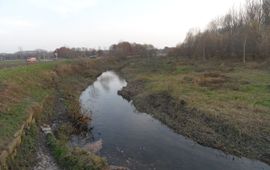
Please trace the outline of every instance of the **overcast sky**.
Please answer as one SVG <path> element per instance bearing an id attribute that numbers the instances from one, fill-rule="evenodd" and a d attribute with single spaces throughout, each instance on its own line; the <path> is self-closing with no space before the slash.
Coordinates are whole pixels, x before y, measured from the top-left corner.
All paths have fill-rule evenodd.
<path id="1" fill-rule="evenodd" d="M 191 28 L 205 28 L 209 21 L 227 12 L 231 7 L 243 4 L 245 0 L 0 0 L 0 52 L 12 52 L 17 51 L 20 46 L 25 50 L 42 49 L 52 50 L 61 46 L 76 47 L 99 48 L 107 48 L 112 44 L 121 41 L 126 41 L 152 44 L 157 47 L 162 48 L 165 46 L 174 46 L 183 40 L 187 31 Z"/>

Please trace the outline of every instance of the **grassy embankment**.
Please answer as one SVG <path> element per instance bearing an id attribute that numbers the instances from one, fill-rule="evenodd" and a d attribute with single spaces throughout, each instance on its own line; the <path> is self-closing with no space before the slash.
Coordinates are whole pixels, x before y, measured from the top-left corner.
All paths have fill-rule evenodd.
<path id="1" fill-rule="evenodd" d="M 44 63 L 28 66 L 21 66 L 19 67 L 0 69 L 0 125 L 1 129 L 0 134 L 0 150 L 1 155 L 6 154 L 13 151 L 10 146 L 12 142 L 17 136 L 18 131 L 22 128 L 31 113 L 34 113 L 36 121 L 32 126 L 31 130 L 25 130 L 27 135 L 23 135 L 22 147 L 18 151 L 17 157 L 10 159 L 15 161 L 10 161 L 14 169 L 17 166 L 23 169 L 29 168 L 29 162 L 34 162 L 37 147 L 36 143 L 38 133 L 34 133 L 37 126 L 42 123 L 50 123 L 50 121 L 58 116 L 57 110 L 55 104 L 58 99 L 62 98 L 65 109 L 64 113 L 67 121 L 59 125 L 59 130 L 56 130 L 57 136 L 48 136 L 48 142 L 53 154 L 60 165 L 64 167 L 68 165 L 70 169 L 75 168 L 83 169 L 84 164 L 87 168 L 101 169 L 107 166 L 104 160 L 92 154 L 76 149 L 69 148 L 66 143 L 69 135 L 75 131 L 74 125 L 78 126 L 80 117 L 78 98 L 82 89 L 86 87 L 90 83 L 95 80 L 96 76 L 103 71 L 112 67 L 118 67 L 119 63 L 113 59 L 108 59 L 98 60 L 71 61 L 67 61 Z M 63 126 L 69 126 L 70 131 L 59 132 Z M 30 158 L 27 160 L 24 158 Z M 70 164 L 64 164 L 68 162 Z M 20 141 L 15 144 L 20 143 Z M 29 160 L 31 158 L 34 160 Z"/>
<path id="2" fill-rule="evenodd" d="M 119 93 L 127 98 L 133 100 L 137 108 L 141 111 L 153 114 L 153 116 L 159 119 L 177 132 L 182 134 L 204 145 L 220 149 L 226 152 L 255 159 L 258 159 L 270 163 L 270 76 L 270 71 L 266 64 L 262 64 L 250 63 L 245 66 L 238 63 L 207 62 L 203 63 L 175 58 L 170 57 L 166 58 L 151 59 L 147 58 L 135 59 L 131 59 L 128 66 L 121 71 L 130 84 Z"/>
<path id="3" fill-rule="evenodd" d="M 32 106 L 42 102 L 45 97 L 50 95 L 53 91 L 46 87 L 46 79 L 50 79 L 50 75 L 46 75 L 49 71 L 53 69 L 56 63 L 45 63 L 47 64 L 42 64 L 5 69 L 0 69 L 0 99 L 1 103 L 0 112 L 0 124 L 1 128 L 0 135 L 0 148 L 1 150 L 6 147 L 13 137 L 16 132 L 21 126 L 25 120 L 28 116 L 29 110 Z"/>

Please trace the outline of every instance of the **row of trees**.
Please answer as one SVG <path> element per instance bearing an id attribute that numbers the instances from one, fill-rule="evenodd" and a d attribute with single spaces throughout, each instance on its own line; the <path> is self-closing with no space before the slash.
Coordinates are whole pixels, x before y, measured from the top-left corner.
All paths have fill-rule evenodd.
<path id="1" fill-rule="evenodd" d="M 3 60 L 24 60 L 30 57 L 35 57 L 40 60 L 53 59 L 55 58 L 54 54 L 51 52 L 49 52 L 45 50 L 39 49 L 35 49 L 37 50 L 29 51 L 22 51 L 22 50 L 15 53 L 0 53 L 0 61 Z"/>
<path id="2" fill-rule="evenodd" d="M 247 58 L 255 60 L 264 59 L 270 58 L 270 0 L 247 0 L 244 8 L 238 9 L 232 9 L 224 16 L 214 20 L 211 22 L 206 30 L 202 32 L 199 30 L 193 29 L 188 33 L 184 42 L 176 47 L 171 54 L 174 55 L 179 55 L 197 58 L 202 58 L 203 60 L 210 59 L 215 57 L 223 59 L 225 58 L 241 60 L 245 63 Z"/>
<path id="3" fill-rule="evenodd" d="M 150 56 L 154 56 L 156 52 L 156 50 L 153 45 L 143 44 L 145 45 L 135 43 L 123 42 L 119 42 L 121 43 L 111 45 L 109 49 L 110 50 L 99 50 L 83 48 L 74 48 L 62 47 L 55 50 L 54 53 L 59 58 L 69 58 L 88 57 L 111 56 L 121 57 L 136 56 L 143 56 L 147 57 Z"/>
<path id="4" fill-rule="evenodd" d="M 119 42 L 121 43 L 111 45 L 109 52 L 111 56 L 123 57 L 130 56 L 142 56 L 146 57 L 153 56 L 156 54 L 156 50 L 153 45 L 145 44 L 141 44 L 125 42 Z"/>
<path id="5" fill-rule="evenodd" d="M 95 56 L 99 54 L 99 51 L 95 50 L 96 49 L 80 48 L 73 48 L 63 47 L 59 47 L 61 48 L 57 48 L 54 52 L 55 55 L 59 58 L 73 58 L 84 57 L 88 57 Z"/>
<path id="6" fill-rule="evenodd" d="M 1 54 L 0 52 L 0 60 L 4 60 L 25 59 L 31 57 L 35 57 L 39 59 L 48 59 L 65 58 L 69 59 L 76 58 L 99 57 L 101 56 L 105 57 L 112 56 L 121 57 L 138 56 L 142 56 L 146 57 L 155 56 L 158 51 L 153 45 L 124 42 L 119 42 L 121 43 L 111 45 L 109 49 L 110 50 L 100 50 L 102 49 L 97 50 L 92 48 L 77 48 L 61 47 L 56 49 L 52 52 L 49 52 L 44 50 L 26 51 L 22 51 L 22 50 L 18 52 L 10 54 Z"/>

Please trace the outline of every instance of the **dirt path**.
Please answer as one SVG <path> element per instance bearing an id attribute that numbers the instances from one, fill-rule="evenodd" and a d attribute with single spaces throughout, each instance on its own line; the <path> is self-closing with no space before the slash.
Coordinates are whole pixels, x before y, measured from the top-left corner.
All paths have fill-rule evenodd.
<path id="1" fill-rule="evenodd" d="M 41 129 L 39 140 L 40 139 L 39 143 L 39 147 L 37 155 L 38 162 L 36 166 L 32 169 L 35 170 L 60 170 L 60 169 L 52 155 L 46 143 L 46 137 L 44 133 Z M 66 116 L 61 116 L 66 113 L 66 109 L 62 99 L 61 99 L 59 90 L 57 85 L 55 82 L 56 92 L 56 99 L 54 103 L 53 109 L 55 113 L 58 113 L 58 115 L 52 119 L 50 123 L 53 129 L 57 127 L 62 120 L 63 119 L 61 118 Z"/>
<path id="2" fill-rule="evenodd" d="M 57 165 L 54 159 L 46 145 L 45 140 L 45 136 L 43 133 L 41 136 L 40 134 L 40 139 L 41 139 L 39 143 L 37 157 L 38 162 L 36 166 L 32 169 L 35 170 L 60 170 L 60 169 Z"/>

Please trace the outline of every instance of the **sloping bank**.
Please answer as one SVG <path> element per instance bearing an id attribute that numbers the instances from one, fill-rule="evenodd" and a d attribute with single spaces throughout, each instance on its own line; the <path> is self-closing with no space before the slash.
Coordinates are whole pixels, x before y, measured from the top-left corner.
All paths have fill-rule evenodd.
<path id="1" fill-rule="evenodd" d="M 19 167 L 21 169 L 30 169 L 36 162 L 37 143 L 41 140 L 39 126 L 45 124 L 56 124 L 53 130 L 55 135 L 48 135 L 46 140 L 56 160 L 60 166 L 70 169 L 106 169 L 108 166 L 104 159 L 89 152 L 84 151 L 77 148 L 71 148 L 67 145 L 68 137 L 73 133 L 78 133 L 85 128 L 85 125 L 90 119 L 81 116 L 78 97 L 83 89 L 93 82 L 98 75 L 104 71 L 110 69 L 115 69 L 120 68 L 123 63 L 118 60 L 113 58 L 108 59 L 78 60 L 74 60 L 44 63 L 28 66 L 23 66 L 14 68 L 2 69 L 0 73 L 0 125 L 1 129 L 0 134 L 0 169 L 15 169 Z"/>
<path id="2" fill-rule="evenodd" d="M 251 104 L 264 99 L 264 94 L 267 94 L 267 88 L 260 91 L 246 91 L 252 87 L 260 87 L 269 82 L 269 72 L 262 70 L 257 70 L 248 68 L 234 67 L 225 67 L 219 68 L 216 63 L 215 68 L 211 68 L 212 65 L 206 65 L 193 63 L 179 60 L 176 58 L 162 58 L 154 59 L 150 62 L 143 58 L 139 59 L 134 59 L 129 62 L 129 66 L 124 68 L 121 73 L 128 82 L 128 86 L 118 93 L 129 100 L 132 100 L 134 104 L 139 111 L 151 114 L 177 132 L 203 145 L 213 147 L 238 156 L 242 156 L 263 161 L 270 164 L 269 116 L 268 107 Z M 228 80 L 223 82 L 219 81 L 218 87 L 214 89 L 207 87 L 202 87 L 193 81 L 198 77 L 213 75 L 221 75 L 221 71 Z M 218 73 L 204 73 L 209 70 L 217 72 Z M 250 98 L 252 99 L 250 104 L 245 100 Z M 234 81 L 232 75 L 237 75 Z M 241 81 L 250 83 L 244 83 L 238 83 Z M 208 111 L 201 111 L 202 108 Z M 255 100 L 253 96 L 258 96 Z M 262 91 L 262 95 L 258 93 Z M 214 110 L 214 113 L 209 111 Z M 223 71 L 226 69 L 230 71 Z M 246 109 L 250 106 L 249 110 Z"/>

